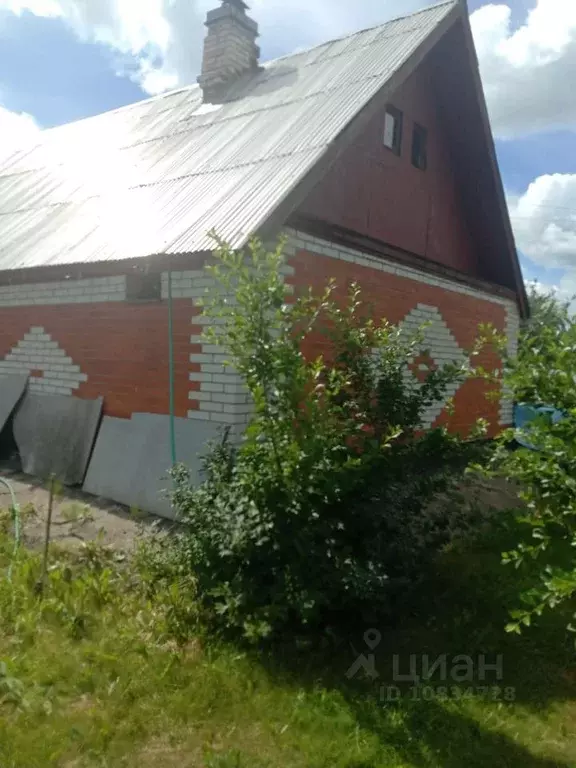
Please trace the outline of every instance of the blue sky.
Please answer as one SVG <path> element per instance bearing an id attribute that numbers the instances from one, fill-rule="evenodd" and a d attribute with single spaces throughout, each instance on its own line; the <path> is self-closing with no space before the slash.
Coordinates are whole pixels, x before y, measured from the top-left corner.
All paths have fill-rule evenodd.
<path id="1" fill-rule="evenodd" d="M 6 11 L 0 14 L 0 92 L 3 105 L 12 111 L 30 113 L 42 127 L 50 127 L 99 113 L 147 97 L 141 87 L 126 77 L 118 77 L 115 72 L 115 54 L 108 45 L 82 41 L 62 19 L 39 17 L 25 11 L 20 17 Z"/>
<path id="2" fill-rule="evenodd" d="M 49 127 L 99 113 L 149 96 L 140 86 L 126 77 L 116 75 L 116 65 L 120 56 L 108 45 L 80 39 L 64 18 L 46 18 L 25 10 L 19 16 L 7 10 L 2 11 L 0 3 L 0 92 L 3 105 L 13 111 L 31 113 L 42 127 Z M 299 29 L 284 29 L 284 39 L 273 38 L 268 41 L 262 40 L 263 55 L 268 59 L 288 53 L 298 44 Z M 519 9 L 528 4 L 522 1 L 514 4 L 518 20 L 522 15 Z M 483 5 L 479 0 L 472 0 L 469 5 L 471 11 Z M 363 26 L 359 18 L 358 29 Z"/>
<path id="3" fill-rule="evenodd" d="M 527 279 L 536 279 L 576 293 L 576 100 L 570 82 L 576 71 L 576 0 L 505 0 L 491 4 L 470 0 L 469 7 L 505 185 L 509 196 L 512 217 Z M 28 113 L 40 127 L 48 127 L 85 117 L 144 98 L 166 87 L 193 82 L 198 69 L 205 11 L 217 3 L 211 0 L 0 0 L 0 109 L 10 113 Z M 289 10 L 270 0 L 252 0 L 252 14 L 261 23 L 263 56 L 269 58 L 372 24 L 428 4 L 425 0 L 336 0 L 292 0 Z"/>

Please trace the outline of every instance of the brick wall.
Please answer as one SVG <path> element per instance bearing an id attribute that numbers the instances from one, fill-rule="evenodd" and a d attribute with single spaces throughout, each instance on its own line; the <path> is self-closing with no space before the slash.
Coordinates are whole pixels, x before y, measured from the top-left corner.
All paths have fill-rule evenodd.
<path id="1" fill-rule="evenodd" d="M 168 329 L 166 304 L 161 302 L 131 303 L 126 300 L 126 279 L 123 275 L 43 284 L 0 287 L 0 373 L 27 372 L 31 373 L 30 386 L 33 391 L 90 398 L 105 395 L 105 412 L 111 416 L 128 417 L 134 412 L 167 413 L 169 408 L 168 373 Z M 188 407 L 187 377 L 189 373 L 191 302 L 177 299 L 174 303 L 175 331 L 176 404 L 177 415 L 186 415 Z"/>
<path id="2" fill-rule="evenodd" d="M 128 419 L 135 412 L 169 414 L 168 274 L 162 273 L 160 301 L 132 302 L 127 299 L 125 275 L 36 284 L 0 287 L 0 374 L 29 373 L 29 387 L 34 392 L 77 396 L 83 398 L 104 397 L 104 411 L 106 415 Z M 233 369 L 224 365 L 225 354 L 202 338 L 203 329 L 214 322 L 203 315 L 199 304 L 213 282 L 201 266 L 197 270 L 172 272 L 175 379 L 175 416 L 240 427 L 247 422 L 250 409 L 242 382 Z"/>
<path id="3" fill-rule="evenodd" d="M 351 283 L 355 281 L 361 285 L 365 300 L 373 306 L 376 314 L 414 331 L 427 321 L 430 325 L 425 334 L 425 346 L 430 349 L 431 359 L 414 361 L 411 374 L 418 379 L 430 365 L 439 365 L 451 360 L 460 361 L 476 339 L 479 323 L 492 323 L 509 337 L 509 352 L 515 353 L 518 325 L 518 312 L 514 301 L 439 276 L 435 276 L 351 249 L 339 246 L 301 232 L 291 231 L 288 247 L 289 264 L 294 268 L 294 276 L 288 279 L 296 288 L 312 286 L 321 289 L 331 277 L 336 279 L 337 293 L 344 297 Z M 448 424 L 451 429 L 466 433 L 479 416 L 489 420 L 491 433 L 496 433 L 501 425 L 511 424 L 513 407 L 509 401 L 491 402 L 485 398 L 490 386 L 480 380 L 470 380 L 449 392 L 454 398 L 455 414 L 448 416 L 443 402 L 433 406 L 426 415 L 426 426 Z M 486 352 L 476 361 L 488 370 L 501 368 L 501 361 L 494 352 Z M 309 348 L 310 356 L 326 352 L 326 341 L 317 338 Z"/>
<path id="4" fill-rule="evenodd" d="M 29 372 L 32 391 L 92 398 L 103 395 L 105 414 L 126 419 L 136 412 L 168 414 L 169 405 L 168 307 L 168 275 L 163 273 L 161 301 L 132 302 L 127 299 L 124 275 L 40 284 L 0 287 L 0 374 Z M 342 295 L 354 279 L 362 284 L 366 298 L 389 320 L 415 329 L 424 321 L 431 321 L 426 340 L 433 358 L 414 361 L 413 376 L 422 376 L 427 366 L 462 357 L 463 350 L 473 342 L 479 322 L 492 322 L 510 335 L 512 352 L 519 322 L 513 301 L 345 248 L 290 230 L 284 271 L 288 286 L 322 288 L 333 275 Z M 172 272 L 174 319 L 175 415 L 240 428 L 247 423 L 251 409 L 248 395 L 238 374 L 226 364 L 224 351 L 202 337 L 203 329 L 215 322 L 202 312 L 201 301 L 213 282 L 200 264 L 196 270 Z M 491 420 L 493 430 L 511 421 L 511 404 L 488 404 L 484 396 L 486 387 L 481 382 L 467 382 L 455 392 L 456 412 L 450 426 L 466 430 L 479 414 Z M 427 413 L 427 424 L 447 422 L 448 418 L 441 402 Z M 320 339 L 308 348 L 311 355 L 324 351 Z M 500 360 L 490 355 L 483 362 L 487 367 L 497 368 Z"/>

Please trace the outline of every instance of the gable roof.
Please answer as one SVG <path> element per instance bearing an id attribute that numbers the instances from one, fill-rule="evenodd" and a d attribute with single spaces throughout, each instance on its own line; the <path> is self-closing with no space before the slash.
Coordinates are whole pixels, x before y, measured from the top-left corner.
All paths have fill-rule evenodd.
<path id="1" fill-rule="evenodd" d="M 460 98 L 475 103 L 478 133 L 473 141 L 478 172 L 485 180 L 475 193 L 469 182 L 465 191 L 487 210 L 482 232 L 496 233 L 487 248 L 510 276 L 504 282 L 515 286 L 521 313 L 528 314 L 527 298 L 501 181 L 466 8 L 466 0 L 447 0 L 427 9 L 265 64 L 260 71 L 235 82 L 219 104 L 203 103 L 201 87 L 194 85 L 97 116 L 42 132 L 36 145 L 0 160 L 0 274 L 37 267 L 65 266 L 211 251 L 214 244 L 208 233 L 213 229 L 234 248 L 241 247 L 254 232 L 275 234 L 344 149 L 439 42 L 453 37 L 465 48 Z M 446 61 L 443 74 L 445 98 L 453 87 L 454 63 Z M 466 166 L 470 146 L 461 155 Z M 443 108 L 453 111 L 453 102 Z"/>
<path id="2" fill-rule="evenodd" d="M 37 145 L 0 161 L 0 271 L 43 266 L 83 264 L 156 255 L 202 252 L 214 246 L 207 232 L 214 229 L 234 247 L 239 247 L 276 212 L 285 218 L 295 205 L 290 197 L 324 160 L 328 162 L 354 120 L 384 88 L 407 76 L 414 66 L 452 24 L 459 9 L 459 0 L 449 0 L 424 11 L 267 63 L 260 72 L 235 83 L 223 104 L 203 104 L 201 89 L 196 85 L 75 123 L 41 132 Z"/>

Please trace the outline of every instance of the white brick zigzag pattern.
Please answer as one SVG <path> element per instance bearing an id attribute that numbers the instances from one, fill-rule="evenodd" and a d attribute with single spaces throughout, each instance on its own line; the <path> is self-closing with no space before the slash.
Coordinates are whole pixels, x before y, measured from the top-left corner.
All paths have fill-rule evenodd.
<path id="1" fill-rule="evenodd" d="M 507 352 L 510 358 L 516 357 L 518 349 L 518 341 L 520 321 L 518 310 L 514 304 L 507 307 L 506 316 L 506 327 L 505 331 L 507 340 Z M 500 403 L 500 424 L 503 426 L 509 426 L 513 423 L 514 405 L 513 399 L 509 390 L 504 386 Z"/>
<path id="2" fill-rule="evenodd" d="M 195 334 L 190 337 L 191 345 L 201 345 L 201 351 L 190 355 L 190 363 L 200 364 L 200 371 L 189 373 L 190 382 L 199 383 L 199 390 L 189 390 L 189 401 L 197 401 L 199 405 L 197 410 L 190 409 L 187 418 L 204 421 L 209 421 L 240 428 L 247 424 L 252 410 L 247 391 L 240 376 L 229 366 L 225 364 L 229 357 L 222 348 L 213 344 L 201 334 Z M 194 307 L 200 307 L 209 290 L 215 286 L 213 278 L 203 269 L 172 273 L 172 296 L 177 299 L 190 298 Z M 209 317 L 205 313 L 191 317 L 191 323 L 195 325 L 215 327 L 222 322 Z M 165 272 L 162 277 L 162 295 L 165 299 L 168 294 L 168 276 Z"/>
<path id="3" fill-rule="evenodd" d="M 200 364 L 200 372 L 190 373 L 190 381 L 200 383 L 200 391 L 190 391 L 189 396 L 192 401 L 196 400 L 199 404 L 199 410 L 189 410 L 188 418 L 213 421 L 234 426 L 236 431 L 241 431 L 248 423 L 253 410 L 251 397 L 240 374 L 231 366 L 227 364 L 229 357 L 225 350 L 207 340 L 201 333 L 190 337 L 191 344 L 201 344 L 201 352 L 190 355 L 190 362 Z M 202 306 L 202 297 L 215 286 L 213 279 L 206 275 L 195 280 L 193 301 L 196 306 Z M 217 326 L 219 323 L 205 313 L 193 319 L 193 323 L 203 326 Z M 295 270 L 284 264 L 282 271 L 284 275 L 291 275 Z M 229 297 L 229 302 L 234 301 L 233 297 Z"/>
<path id="4" fill-rule="evenodd" d="M 253 409 L 250 396 L 242 378 L 234 368 L 226 363 L 230 358 L 224 349 L 207 339 L 202 333 L 191 335 L 190 340 L 191 345 L 200 345 L 200 351 L 190 354 L 190 362 L 200 366 L 200 371 L 190 372 L 189 380 L 200 387 L 189 391 L 189 400 L 198 402 L 198 409 L 189 409 L 188 414 L 189 419 L 214 422 L 232 427 L 234 434 L 240 434 L 248 423 Z M 201 307 L 209 291 L 215 287 L 214 279 L 205 270 L 172 271 L 172 295 L 174 299 L 190 298 L 194 307 Z M 208 316 L 206 312 L 191 317 L 191 323 L 205 328 L 218 326 L 222 321 Z M 168 273 L 162 273 L 162 298 L 166 299 L 168 295 Z M 283 275 L 292 275 L 294 270 L 286 264 L 282 269 Z"/>
<path id="5" fill-rule="evenodd" d="M 29 380 L 29 390 L 37 393 L 71 395 L 88 378 L 59 345 L 42 327 L 33 327 L 0 363 L 0 374 L 12 374 L 29 373 L 33 371 L 41 371 L 43 376 L 31 376 Z"/>
<path id="6" fill-rule="evenodd" d="M 200 365 L 200 371 L 189 373 L 190 381 L 199 385 L 199 390 L 190 390 L 189 399 L 199 403 L 198 409 L 188 411 L 188 418 L 225 424 L 240 430 L 248 423 L 252 407 L 247 391 L 239 374 L 225 363 L 228 358 L 223 349 L 211 343 L 200 333 L 190 336 L 190 344 L 200 345 L 200 351 L 190 354 L 190 362 Z M 293 230 L 287 230 L 288 241 L 284 253 L 288 259 L 300 248 L 305 248 L 311 252 L 412 279 L 417 282 L 434 285 L 449 291 L 482 299 L 505 307 L 507 314 L 507 331 L 510 352 L 514 352 L 518 326 L 518 314 L 514 301 L 442 277 L 438 277 L 348 248 Z M 429 349 L 437 366 L 452 361 L 462 362 L 466 358 L 437 307 L 419 304 L 407 316 L 403 322 L 405 328 L 415 331 L 428 321 L 432 325 L 425 331 L 423 349 Z M 195 307 L 201 306 L 203 299 L 214 284 L 210 275 L 202 269 L 172 272 L 172 294 L 175 299 L 190 298 Z M 424 426 L 432 426 L 446 405 L 445 401 L 431 407 L 426 414 Z M 191 317 L 192 324 L 204 327 L 216 326 L 219 322 L 205 314 Z M 501 423 L 511 423 L 511 402 L 503 399 L 501 411 Z M 162 273 L 162 299 L 168 299 L 168 273 Z M 282 270 L 285 275 L 294 275 L 294 269 L 286 264 Z M 456 395 L 460 385 L 453 385 L 446 398 Z M 416 376 L 408 372 L 410 384 L 419 384 Z"/>
<path id="7" fill-rule="evenodd" d="M 438 308 L 419 303 L 416 308 L 412 310 L 400 324 L 401 328 L 412 334 L 417 332 L 424 324 L 428 324 L 423 331 L 423 342 L 420 349 L 429 352 L 431 358 L 438 367 L 451 363 L 461 364 L 466 362 L 467 358 L 443 318 Z M 425 412 L 422 426 L 430 429 L 445 408 L 449 399 L 455 396 L 462 383 L 456 382 L 449 386 L 444 399 L 430 406 Z M 418 380 L 412 371 L 406 370 L 407 385 L 420 386 Z"/>

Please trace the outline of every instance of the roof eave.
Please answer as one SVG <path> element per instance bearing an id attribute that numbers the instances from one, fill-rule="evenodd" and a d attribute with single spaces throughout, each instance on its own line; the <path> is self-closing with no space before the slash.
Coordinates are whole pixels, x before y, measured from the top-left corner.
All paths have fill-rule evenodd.
<path id="1" fill-rule="evenodd" d="M 495 144 L 491 127 L 489 115 L 480 74 L 480 70 L 465 0 L 460 0 L 460 5 L 457 10 L 462 21 L 466 47 L 469 57 L 478 105 L 481 113 L 482 127 L 484 133 L 489 156 L 490 166 L 494 181 L 495 188 L 503 226 L 514 274 L 519 307 L 521 316 L 526 319 L 530 314 L 528 298 L 519 260 L 502 179 L 497 159 Z"/>

